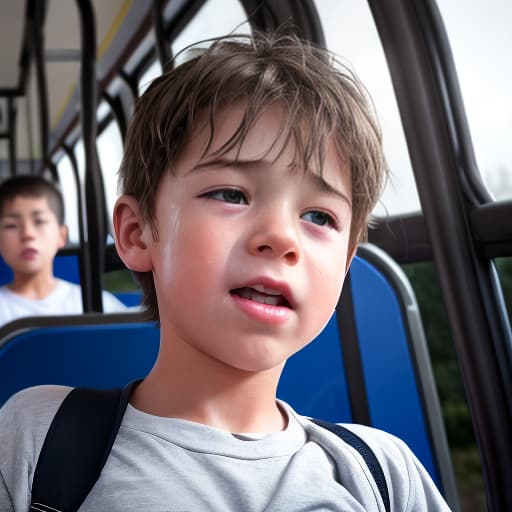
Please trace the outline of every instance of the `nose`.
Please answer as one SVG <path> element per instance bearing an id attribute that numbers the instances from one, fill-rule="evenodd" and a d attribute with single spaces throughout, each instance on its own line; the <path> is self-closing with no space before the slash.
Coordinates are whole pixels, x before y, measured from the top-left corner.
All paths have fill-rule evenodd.
<path id="1" fill-rule="evenodd" d="M 21 229 L 20 233 L 21 237 L 22 240 L 31 239 L 33 238 L 33 227 L 31 223 L 29 222 L 23 222 L 21 225 Z"/>
<path id="2" fill-rule="evenodd" d="M 280 208 L 268 208 L 258 216 L 252 228 L 248 244 L 249 252 L 254 255 L 269 258 L 283 259 L 289 265 L 296 265 L 300 257 L 300 249 L 298 227 L 291 214 L 284 211 L 282 204 Z"/>

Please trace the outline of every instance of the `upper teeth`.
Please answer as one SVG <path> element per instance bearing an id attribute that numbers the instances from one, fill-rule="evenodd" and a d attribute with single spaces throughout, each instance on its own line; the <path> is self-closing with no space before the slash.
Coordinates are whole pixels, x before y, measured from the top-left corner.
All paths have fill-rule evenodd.
<path id="1" fill-rule="evenodd" d="M 247 287 L 239 290 L 239 296 L 264 304 L 273 305 L 280 305 L 282 302 L 282 298 L 280 294 L 273 291 L 270 293 L 261 289 L 262 287 L 258 290 L 254 287 Z"/>
<path id="2" fill-rule="evenodd" d="M 260 284 L 255 284 L 250 287 L 259 292 L 264 293 L 271 295 L 281 295 L 281 292 L 278 291 L 270 288 L 266 288 L 266 287 Z"/>

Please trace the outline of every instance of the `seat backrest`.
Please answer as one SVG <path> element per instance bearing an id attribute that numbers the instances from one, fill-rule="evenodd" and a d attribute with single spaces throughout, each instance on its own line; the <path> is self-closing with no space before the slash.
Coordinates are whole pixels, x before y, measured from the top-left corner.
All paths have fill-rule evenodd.
<path id="1" fill-rule="evenodd" d="M 0 406 L 14 393 L 27 387 L 42 384 L 55 384 L 73 386 L 86 386 L 104 389 L 122 386 L 132 380 L 143 377 L 150 371 L 158 352 L 159 342 L 159 330 L 154 323 L 132 320 L 138 315 L 122 314 L 90 314 L 62 317 L 46 317 L 19 319 L 12 323 L 15 327 L 14 333 L 0 340 Z"/>
<path id="2" fill-rule="evenodd" d="M 78 284 L 80 284 L 79 259 L 77 254 L 60 254 L 55 257 L 53 266 L 54 270 L 54 275 L 59 278 Z M 0 256 L 0 287 L 11 282 L 13 276 L 10 268 Z"/>
<path id="3" fill-rule="evenodd" d="M 430 473 L 450 504 L 457 504 L 455 485 L 445 434 L 418 308 L 411 288 L 402 270 L 381 251 L 371 246 L 361 246 L 353 262 L 335 313 L 322 333 L 310 344 L 287 360 L 278 389 L 278 397 L 290 403 L 301 414 L 336 422 L 357 422 L 381 428 L 405 440 Z M 29 386 L 46 383 L 103 388 L 117 387 L 148 374 L 158 352 L 159 330 L 154 324 L 133 320 L 133 315 L 91 315 L 67 317 L 43 317 L 13 321 L 10 336 L 3 337 L 10 326 L 0 329 L 0 406 L 12 393 Z"/>

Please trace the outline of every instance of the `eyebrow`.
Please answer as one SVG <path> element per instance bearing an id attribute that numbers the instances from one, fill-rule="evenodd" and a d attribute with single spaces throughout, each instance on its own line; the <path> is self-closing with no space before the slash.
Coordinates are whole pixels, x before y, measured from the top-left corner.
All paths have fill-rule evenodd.
<path id="1" fill-rule="evenodd" d="M 7 212 L 2 214 L 2 217 L 16 218 L 20 218 L 23 216 L 19 213 L 15 212 Z M 35 210 L 31 212 L 30 213 L 31 216 L 44 215 L 46 212 L 43 210 Z"/>
<path id="2" fill-rule="evenodd" d="M 193 172 L 198 171 L 205 169 L 219 167 L 227 167 L 238 168 L 242 169 L 261 164 L 267 161 L 263 159 L 250 159 L 244 160 L 222 157 L 215 159 L 201 162 L 194 166 L 189 172 Z"/>
<path id="3" fill-rule="evenodd" d="M 223 157 L 198 163 L 189 172 L 193 172 L 218 167 L 229 167 L 241 169 L 247 168 L 267 162 L 265 159 L 258 159 L 242 160 Z M 352 207 L 352 203 L 346 194 L 331 185 L 320 175 L 309 172 L 307 174 L 315 187 L 322 192 L 337 196 L 347 203 L 350 208 Z"/>
<path id="4" fill-rule="evenodd" d="M 351 201 L 346 194 L 331 185 L 323 179 L 323 177 L 317 174 L 309 173 L 309 177 L 311 178 L 315 185 L 320 191 L 328 193 L 336 196 L 340 198 L 347 203 L 350 208 L 352 207 Z"/>

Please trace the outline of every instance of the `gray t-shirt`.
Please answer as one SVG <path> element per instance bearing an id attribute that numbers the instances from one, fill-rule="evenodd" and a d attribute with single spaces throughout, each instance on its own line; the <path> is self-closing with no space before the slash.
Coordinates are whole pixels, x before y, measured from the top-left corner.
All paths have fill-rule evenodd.
<path id="1" fill-rule="evenodd" d="M 53 291 L 45 297 L 39 300 L 29 299 L 11 291 L 7 286 L 0 287 L 0 326 L 18 318 L 34 316 L 78 314 L 83 313 L 82 300 L 82 294 L 80 286 L 61 279 L 57 279 L 57 285 Z M 124 312 L 128 311 L 128 308 L 111 293 L 104 291 L 102 293 L 103 308 L 105 313 Z"/>
<path id="2" fill-rule="evenodd" d="M 270 512 L 328 511 L 361 512 L 384 511 L 384 507 L 372 476 L 359 454 L 336 436 L 298 415 L 286 404 L 280 402 L 289 419 L 287 429 L 252 440 L 247 440 L 218 429 L 184 420 L 153 416 L 142 412 L 129 405 L 109 458 L 98 481 L 82 506 L 80 512 L 120 511 L 171 512 L 199 511 Z M 0 512 L 28 512 L 33 473 L 42 444 L 52 418 L 70 388 L 51 386 L 40 386 L 17 393 L 0 411 Z M 358 425 L 349 425 L 351 429 L 364 439 L 377 455 L 385 473 L 393 511 L 450 511 L 425 470 L 402 441 L 384 432 Z"/>

